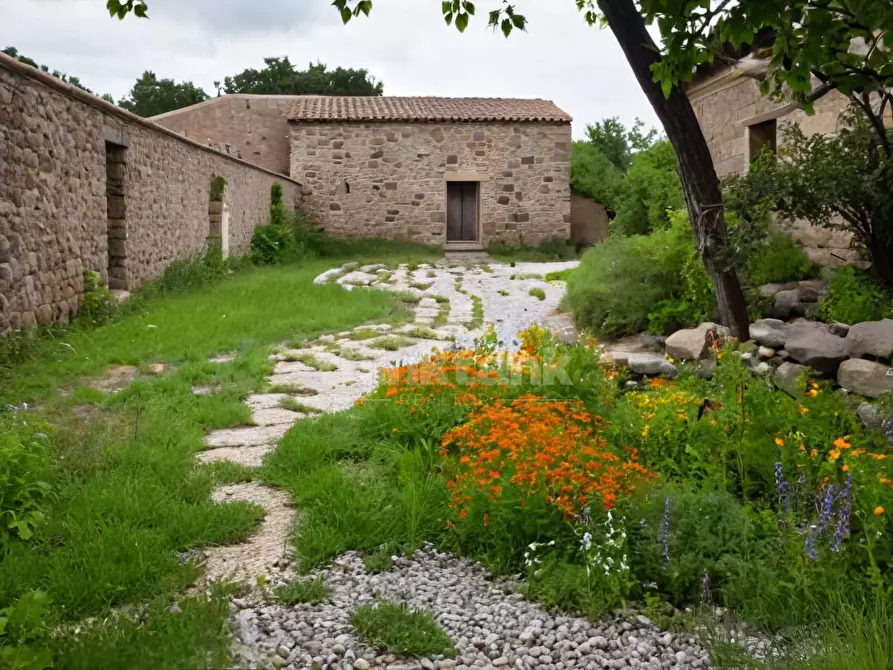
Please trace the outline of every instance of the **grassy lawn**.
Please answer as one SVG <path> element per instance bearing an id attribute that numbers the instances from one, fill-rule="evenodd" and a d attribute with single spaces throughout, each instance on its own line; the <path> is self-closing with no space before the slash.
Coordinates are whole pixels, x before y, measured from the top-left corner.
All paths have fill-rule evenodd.
<path id="1" fill-rule="evenodd" d="M 38 403 L 39 412 L 0 412 L 0 448 L 15 456 L 20 444 L 38 445 L 21 471 L 50 487 L 42 505 L 46 518 L 32 538 L 0 533 L 0 609 L 35 588 L 50 596 L 45 621 L 49 627 L 94 616 L 104 620 L 115 607 L 148 603 L 147 625 L 136 625 L 124 617 L 115 624 L 100 623 L 75 636 L 53 637 L 56 667 L 99 668 L 219 667 L 226 653 L 226 605 L 219 593 L 209 599 L 186 599 L 179 595 L 200 574 L 192 549 L 236 542 L 250 534 L 263 516 L 260 509 L 244 503 L 213 505 L 208 496 L 217 484 L 246 478 L 240 467 L 199 467 L 194 460 L 207 430 L 247 423 L 251 414 L 240 401 L 271 373 L 268 347 L 282 340 L 311 338 L 371 321 L 400 321 L 406 316 L 389 293 L 373 291 L 348 292 L 336 286 L 314 286 L 313 277 L 341 261 L 319 260 L 296 265 L 244 269 L 234 275 L 182 293 L 156 293 L 133 302 L 117 320 L 97 328 L 60 331 L 33 344 L 28 359 L 2 371 L 0 404 Z M 93 390 L 85 381 L 118 363 L 138 366 L 141 377 L 118 394 Z M 231 363 L 210 363 L 208 357 L 229 352 L 239 354 Z M 193 385 L 213 386 L 219 391 L 207 396 L 193 395 Z M 164 374 L 148 374 L 148 364 L 167 363 Z M 179 597 L 181 613 L 167 612 L 168 605 Z M 42 496 L 36 484 L 29 495 Z"/>

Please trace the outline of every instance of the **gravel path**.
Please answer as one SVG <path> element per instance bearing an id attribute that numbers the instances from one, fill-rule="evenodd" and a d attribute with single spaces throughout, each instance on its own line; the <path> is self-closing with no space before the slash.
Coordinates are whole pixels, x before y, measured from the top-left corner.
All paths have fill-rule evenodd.
<path id="1" fill-rule="evenodd" d="M 551 615 L 513 592 L 511 583 L 491 579 L 482 567 L 429 548 L 410 557 L 397 558 L 390 572 L 367 575 L 360 556 L 352 552 L 341 557 L 328 568 L 303 579 L 320 579 L 333 591 L 325 603 L 285 607 L 273 603 L 257 588 L 230 603 L 236 667 L 326 668 L 333 670 L 512 667 L 557 670 L 576 668 L 655 668 L 678 670 L 708 667 L 707 656 L 691 639 L 662 632 L 644 617 L 595 624 L 583 618 Z M 513 333 L 544 320 L 557 310 L 565 285 L 544 281 L 545 274 L 575 267 L 576 261 L 461 268 L 401 267 L 392 272 L 381 266 L 346 266 L 317 277 L 317 283 L 339 282 L 347 291 L 368 287 L 412 293 L 420 297 L 412 324 L 398 327 L 377 323 L 319 339 L 298 349 L 283 349 L 272 355 L 275 365 L 270 384 L 290 392 L 255 394 L 246 399 L 256 425 L 210 432 L 206 438 L 206 450 L 196 456 L 203 463 L 228 460 L 256 468 L 293 424 L 310 414 L 285 408 L 282 401 L 290 397 L 314 412 L 340 412 L 377 386 L 378 370 L 417 359 L 452 340 L 464 346 L 481 334 L 485 323 L 494 323 L 502 333 Z M 209 549 L 206 577 L 253 583 L 262 575 L 265 583 L 280 584 L 295 578 L 288 542 L 296 516 L 286 494 L 254 482 L 217 489 L 215 501 L 246 500 L 263 506 L 266 518 L 258 532 L 244 544 Z M 458 657 L 409 659 L 380 654 L 356 640 L 347 619 L 358 605 L 388 599 L 431 610 L 457 647 Z M 406 337 L 397 351 L 378 350 L 379 337 L 367 337 L 372 329 L 384 336 Z M 532 289 L 541 289 L 545 299 L 529 295 Z"/>

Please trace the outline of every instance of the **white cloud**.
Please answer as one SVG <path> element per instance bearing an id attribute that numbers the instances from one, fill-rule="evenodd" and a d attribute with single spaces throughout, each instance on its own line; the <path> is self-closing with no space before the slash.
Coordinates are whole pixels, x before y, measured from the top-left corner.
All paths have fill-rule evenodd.
<path id="1" fill-rule="evenodd" d="M 658 123 L 610 31 L 588 27 L 576 11 L 574 0 L 518 3 L 530 22 L 527 34 L 516 32 L 508 39 L 486 28 L 486 11 L 493 2 L 479 2 L 477 15 L 463 35 L 442 22 L 438 0 L 377 0 L 370 17 L 356 19 L 344 27 L 328 0 L 149 0 L 150 21 L 129 18 L 122 22 L 108 18 L 104 0 L 0 0 L 0 46 L 14 46 L 36 61 L 77 76 L 92 90 L 122 97 L 144 70 L 152 70 L 160 77 L 190 80 L 214 94 L 212 82 L 250 67 L 261 67 L 264 56 L 286 56 L 299 65 L 318 60 L 331 66 L 364 67 L 385 84 L 385 94 L 463 96 L 534 97 L 550 99 L 574 116 L 575 136 L 582 135 L 585 124 L 614 115 L 629 123 L 638 115 L 652 125 Z"/>

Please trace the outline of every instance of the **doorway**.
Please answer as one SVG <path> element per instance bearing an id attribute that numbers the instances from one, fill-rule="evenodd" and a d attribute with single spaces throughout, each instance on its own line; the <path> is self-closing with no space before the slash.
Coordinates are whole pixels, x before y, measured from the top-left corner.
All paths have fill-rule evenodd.
<path id="1" fill-rule="evenodd" d="M 447 242 L 473 242 L 478 240 L 478 202 L 479 186 L 478 182 L 447 182 Z"/>

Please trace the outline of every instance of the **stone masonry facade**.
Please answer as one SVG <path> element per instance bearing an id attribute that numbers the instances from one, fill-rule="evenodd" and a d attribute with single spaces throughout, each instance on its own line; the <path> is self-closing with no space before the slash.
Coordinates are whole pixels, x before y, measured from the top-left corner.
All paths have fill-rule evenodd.
<path id="1" fill-rule="evenodd" d="M 815 113 L 811 117 L 801 109 L 781 105 L 760 94 L 758 82 L 750 77 L 733 75 L 732 70 L 726 69 L 714 76 L 689 88 L 688 93 L 710 148 L 718 175 L 722 178 L 747 172 L 750 160 L 749 127 L 762 122 L 776 120 L 779 129 L 786 123 L 798 124 L 806 134 L 833 134 L 837 132 L 840 114 L 846 109 L 848 100 L 843 95 L 833 92 L 820 99 L 815 105 Z M 861 260 L 858 252 L 850 248 L 849 233 L 812 226 L 806 221 L 798 221 L 786 228 L 803 246 L 810 258 L 825 265 L 833 266 Z M 783 136 L 778 132 L 778 145 L 783 146 Z"/>
<path id="2" fill-rule="evenodd" d="M 556 237 L 567 239 L 570 233 L 570 178 L 571 123 L 523 121 L 517 122 L 308 122 L 291 122 L 291 177 L 304 185 L 303 207 L 332 235 L 384 236 L 433 244 L 445 244 L 447 181 L 479 182 L 479 243 L 484 247 L 495 242 L 534 244 Z"/>
<path id="3" fill-rule="evenodd" d="M 299 183 L 208 148 L 130 114 L 51 77 L 0 55 L 0 321 L 0 333 L 37 323 L 64 322 L 77 313 L 82 303 L 84 271 L 95 270 L 108 280 L 110 267 L 120 288 L 131 289 L 148 280 L 159 278 L 171 260 L 193 257 L 205 250 L 209 236 L 210 180 L 221 175 L 228 181 L 224 200 L 229 210 L 229 249 L 236 254 L 247 252 L 253 228 L 267 221 L 272 184 L 283 184 L 287 204 L 300 199 Z"/>
<path id="4" fill-rule="evenodd" d="M 238 151 L 243 159 L 277 173 L 288 174 L 290 165 L 289 158 L 289 125 L 287 117 L 289 109 L 298 96 L 271 95 L 230 94 L 154 117 L 149 120 L 200 143 L 214 142 L 222 147 L 229 146 L 232 151 Z"/>

